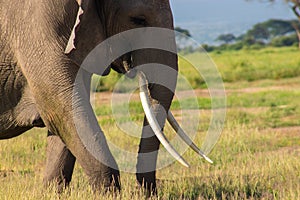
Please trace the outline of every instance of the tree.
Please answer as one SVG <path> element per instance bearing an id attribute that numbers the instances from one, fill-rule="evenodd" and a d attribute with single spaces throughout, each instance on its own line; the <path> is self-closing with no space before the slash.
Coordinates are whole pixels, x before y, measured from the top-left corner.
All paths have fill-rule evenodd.
<path id="1" fill-rule="evenodd" d="M 291 8 L 294 13 L 298 19 L 298 23 L 294 24 L 293 23 L 293 27 L 295 28 L 298 38 L 299 44 L 299 50 L 300 48 L 300 24 L 299 26 L 300 20 L 300 0 L 283 0 L 285 1 L 291 5 Z M 279 0 L 269 0 L 269 2 L 274 2 Z M 248 0 L 247 0 L 245 1 L 250 1 Z"/>
<path id="2" fill-rule="evenodd" d="M 182 27 L 175 27 L 175 31 L 176 31 L 175 33 L 177 45 L 178 51 L 181 51 L 189 49 L 190 51 L 193 48 L 189 42 L 190 42 L 189 38 L 192 37 L 192 36 L 189 31 L 189 30 L 181 28 Z"/>
<path id="3" fill-rule="evenodd" d="M 285 0 L 292 3 L 293 4 L 292 9 L 294 13 L 297 17 L 300 22 L 300 0 Z M 299 22 L 297 26 L 297 24 L 293 24 L 294 27 L 297 33 L 298 38 L 299 42 L 299 50 L 300 48 L 300 33 Z"/>
<path id="4" fill-rule="evenodd" d="M 284 0 L 288 3 L 291 4 L 291 7 L 294 13 L 300 22 L 300 0 Z M 299 50 L 300 48 L 300 34 L 299 21 L 298 24 L 293 24 L 294 27 L 297 33 L 298 38 L 299 42 Z M 276 0 L 269 0 L 273 2 Z"/>
<path id="5" fill-rule="evenodd" d="M 267 42 L 274 38 L 274 37 L 283 36 L 295 33 L 295 29 L 293 24 L 298 23 L 296 20 L 282 20 L 272 19 L 261 23 L 255 24 L 252 29 L 248 30 L 244 37 L 249 37 L 253 38 L 257 41 L 262 42 Z"/>
<path id="6" fill-rule="evenodd" d="M 249 37 L 247 38 L 253 38 L 257 41 L 265 41 L 269 39 L 270 38 L 270 34 L 268 28 L 269 27 L 263 26 L 265 25 L 260 23 L 258 24 L 257 24 L 250 30 L 245 34 Z"/>
<path id="7" fill-rule="evenodd" d="M 293 28 L 293 23 L 297 23 L 297 20 L 286 20 L 270 19 L 270 20 L 263 22 L 255 24 L 253 27 L 244 34 L 237 37 L 236 38 L 235 40 L 242 43 L 244 45 L 249 46 L 256 45 L 261 47 L 265 45 L 265 44 L 269 44 L 274 38 L 276 38 L 284 36 L 288 36 L 296 33 L 294 27 Z"/>
<path id="8" fill-rule="evenodd" d="M 300 0 L 287 0 L 285 1 L 292 4 L 292 9 L 294 13 L 297 17 L 300 22 Z M 274 1 L 276 0 L 272 0 L 270 1 Z"/>
<path id="9" fill-rule="evenodd" d="M 221 41 L 226 43 L 227 44 L 231 43 L 231 42 L 235 41 L 236 37 L 232 34 L 223 34 L 219 35 L 216 39 L 217 41 Z"/>
<path id="10" fill-rule="evenodd" d="M 267 21 L 263 23 L 262 22 L 262 26 L 267 27 L 268 29 L 268 31 L 271 37 L 282 36 L 287 35 L 285 34 L 290 34 L 295 32 L 295 30 L 293 26 L 294 23 L 297 23 L 297 20 L 282 20 L 272 19 Z"/>
<path id="11" fill-rule="evenodd" d="M 187 37 L 191 37 L 191 35 L 189 31 L 189 30 L 181 28 L 182 27 L 175 27 L 175 31 L 176 31 L 182 34 Z"/>
<path id="12" fill-rule="evenodd" d="M 286 2 L 290 4 L 291 6 L 291 8 L 294 13 L 300 22 L 300 0 L 283 0 Z M 275 2 L 279 0 L 277 0 L 267 0 L 270 2 Z M 248 1 L 252 1 L 250 0 L 245 0 Z"/>

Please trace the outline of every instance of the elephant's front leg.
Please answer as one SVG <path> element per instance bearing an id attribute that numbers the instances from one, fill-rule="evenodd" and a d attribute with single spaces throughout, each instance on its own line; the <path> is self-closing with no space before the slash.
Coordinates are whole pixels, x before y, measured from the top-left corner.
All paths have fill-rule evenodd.
<path id="1" fill-rule="evenodd" d="M 95 190 L 99 190 L 103 188 L 107 189 L 112 187 L 120 190 L 119 177 L 119 173 L 117 164 L 110 151 L 105 136 L 99 126 L 91 105 L 89 99 L 89 90 L 86 81 L 90 82 L 89 75 L 71 62 L 64 61 L 58 61 L 60 65 L 51 64 L 49 68 L 45 68 L 43 75 L 35 76 L 36 73 L 30 73 L 30 69 L 25 70 L 29 82 L 31 86 L 31 90 L 36 102 L 40 114 L 47 128 L 54 134 L 59 136 L 63 142 L 56 153 L 50 156 L 49 161 L 52 162 L 54 168 L 58 167 L 57 171 L 53 170 L 53 175 L 50 175 L 50 178 L 62 176 L 55 173 L 61 171 L 68 164 L 63 162 L 64 167 L 60 166 L 64 156 L 69 158 L 70 154 L 63 151 L 70 150 L 87 175 L 92 186 Z M 32 64 L 34 72 L 39 68 L 35 66 L 45 66 L 37 62 Z M 60 141 L 56 136 L 52 142 Z M 52 150 L 58 147 L 53 146 Z M 67 146 L 66 150 L 63 144 Z M 49 164 L 50 169 L 53 167 Z M 62 153 L 62 155 L 54 155 Z M 51 161 L 52 157 L 54 161 Z"/>
<path id="2" fill-rule="evenodd" d="M 140 66 L 140 70 L 144 73 L 148 83 L 148 87 L 152 101 L 152 109 L 159 125 L 162 130 L 164 127 L 168 111 L 171 105 L 174 95 L 177 81 L 178 69 L 177 61 L 178 61 L 177 55 L 166 51 L 154 50 L 148 49 L 147 50 L 135 51 L 133 55 L 134 66 Z M 156 166 L 159 147 L 160 143 L 158 139 L 155 135 L 146 118 L 145 118 L 143 126 L 142 137 L 140 142 L 137 166 L 137 180 L 146 190 L 148 196 L 151 194 L 156 194 Z M 173 47 L 177 47 L 174 44 Z M 154 64 L 148 64 L 150 63 L 156 63 Z"/>
<path id="3" fill-rule="evenodd" d="M 45 172 L 44 177 L 44 183 L 45 185 L 49 185 L 50 183 L 54 183 L 57 187 L 57 192 L 60 193 L 68 186 L 71 180 L 75 162 L 76 159 L 66 146 L 62 141 L 59 136 L 57 136 L 48 131 L 47 144 L 47 159 Z"/>

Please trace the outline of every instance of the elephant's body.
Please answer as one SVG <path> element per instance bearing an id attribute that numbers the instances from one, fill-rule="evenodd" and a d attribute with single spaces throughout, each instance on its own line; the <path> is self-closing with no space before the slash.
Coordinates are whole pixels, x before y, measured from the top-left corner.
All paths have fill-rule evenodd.
<path id="1" fill-rule="evenodd" d="M 104 0 L 16 0 L 6 1 L 0 0 L 0 139 L 6 139 L 17 136 L 34 127 L 41 127 L 46 126 L 49 131 L 48 135 L 47 162 L 45 177 L 46 182 L 55 180 L 59 185 L 61 189 L 70 182 L 76 157 L 88 176 L 92 185 L 99 189 L 100 184 L 108 188 L 113 182 L 115 187 L 120 188 L 118 167 L 110 152 L 104 136 L 96 120 L 89 103 L 88 94 L 90 74 L 83 72 L 81 85 L 75 82 L 79 67 L 86 55 L 98 44 L 110 36 L 129 29 L 148 25 L 173 29 L 173 20 L 168 0 L 141 1 L 129 0 L 118 0 L 110 1 Z M 148 189 L 155 191 L 155 169 L 157 154 L 156 152 L 150 160 L 146 157 L 139 155 L 137 167 L 139 172 L 137 176 L 138 181 Z M 154 85 L 150 90 L 152 98 L 168 111 L 172 100 L 177 77 L 173 76 L 171 90 Z M 166 53 L 154 53 L 150 51 L 147 58 L 134 59 L 136 66 L 145 62 L 159 63 L 173 66 L 177 71 L 177 57 Z M 155 151 L 159 148 L 159 142 L 149 127 L 143 129 L 143 138 L 141 142 L 139 152 L 144 153 Z M 79 126 L 86 134 L 95 137 L 95 150 L 101 159 L 97 159 L 89 152 L 77 133 Z M 77 18 L 79 4 L 85 13 L 80 17 L 80 26 L 76 27 L 75 49 L 66 55 L 65 50 Z M 143 173 L 143 167 L 149 165 L 154 166 L 153 171 Z M 113 68 L 120 72 L 124 72 L 123 67 L 117 64 Z M 158 119 L 160 126 L 164 126 L 165 116 Z M 157 106 L 157 116 L 161 112 Z M 147 119 L 143 125 L 147 126 Z M 167 55 L 171 59 L 166 59 Z"/>
<path id="2" fill-rule="evenodd" d="M 45 1 L 18 1 L 18 4 L 0 0 L 0 4 L 0 58 L 0 92 L 1 96 L 0 103 L 0 139 L 7 139 L 18 135 L 34 127 L 43 127 L 44 124 L 37 109 L 36 102 L 26 77 L 26 69 L 34 69 L 29 66 L 31 62 L 36 62 L 37 58 L 41 57 L 54 52 L 46 44 L 51 41 L 51 34 L 52 36 L 57 49 L 62 49 L 64 44 L 68 39 L 72 25 L 71 21 L 68 26 L 63 26 L 67 30 L 54 35 L 55 27 L 47 25 L 43 22 L 51 17 L 55 20 L 54 16 L 47 16 L 47 9 L 50 14 L 51 8 L 56 10 L 59 16 L 63 16 L 64 8 L 69 5 L 54 5 L 59 1 L 54 1 L 50 3 Z M 41 63 L 40 67 L 27 73 L 39 73 L 40 78 L 45 75 L 43 60 L 39 59 Z M 76 2 L 73 2 L 73 14 L 76 15 Z M 56 45 L 57 41 L 61 41 L 61 45 Z M 60 36 L 60 40 L 56 39 Z M 44 36 L 42 38 L 37 36 Z M 40 14 L 34 14 L 38 12 Z M 67 10 L 72 11 L 72 9 Z"/>
<path id="3" fill-rule="evenodd" d="M 59 60 L 64 56 L 63 49 L 67 42 L 70 35 L 77 12 L 77 3 L 74 1 L 28 1 L 22 0 L 13 2 L 0 0 L 0 92 L 1 96 L 0 101 L 0 139 L 7 139 L 17 136 L 34 127 L 44 127 L 45 125 L 38 110 L 38 105 L 36 98 L 47 98 L 51 95 L 51 91 L 39 92 L 34 93 L 33 91 L 41 89 L 48 84 L 42 84 L 47 78 L 47 74 L 50 69 L 55 70 L 54 64 L 57 60 L 57 67 L 63 67 Z M 70 152 L 63 143 L 60 138 L 49 133 L 48 142 L 48 152 L 47 165 L 45 173 L 45 182 L 56 180 L 60 190 L 70 182 L 75 160 L 74 156 Z M 57 15 L 52 15 L 54 8 Z M 52 63 L 53 67 L 49 68 L 49 63 Z M 38 73 L 38 76 L 31 76 Z"/>
<path id="4" fill-rule="evenodd" d="M 0 106 L 0 139 L 7 139 L 19 135 L 35 126 L 44 126 L 38 112 L 29 88 L 25 78 L 20 69 L 16 64 L 7 63 L 6 61 L 0 63 L 1 68 L 0 69 L 0 91 L 1 95 Z"/>

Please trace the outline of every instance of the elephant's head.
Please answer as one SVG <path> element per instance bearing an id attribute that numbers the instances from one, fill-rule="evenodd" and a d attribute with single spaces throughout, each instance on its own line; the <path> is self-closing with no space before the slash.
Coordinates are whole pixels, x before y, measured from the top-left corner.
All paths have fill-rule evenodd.
<path id="1" fill-rule="evenodd" d="M 78 64 L 81 64 L 91 50 L 98 44 L 110 37 L 128 30 L 145 27 L 157 27 L 172 30 L 174 29 L 172 12 L 170 6 L 169 0 L 155 0 L 150 2 L 145 0 L 140 1 L 134 0 L 77 0 L 80 7 L 72 34 L 69 41 L 66 51 Z M 166 54 L 161 51 L 142 50 L 124 54 L 124 55 L 114 61 L 109 68 L 105 71 L 104 75 L 109 73 L 110 67 L 120 73 L 127 73 L 129 69 L 124 66 L 124 61 L 128 64 L 130 68 L 145 63 L 165 63 L 169 65 L 174 69 L 177 70 L 177 56 L 175 55 Z M 176 48 L 175 43 L 175 37 L 171 38 L 166 38 L 168 41 L 161 38 L 160 40 L 165 41 L 175 52 Z M 143 40 L 141 34 L 137 39 Z M 128 43 L 130 46 L 130 41 L 122 41 Z M 110 50 L 115 51 L 116 46 Z M 158 36 L 163 37 L 163 35 Z"/>
<path id="2" fill-rule="evenodd" d="M 169 48 L 170 52 L 164 50 L 151 48 L 139 49 L 135 49 L 122 55 L 114 60 L 104 74 L 108 74 L 110 67 L 119 73 L 128 74 L 133 76 L 137 73 L 136 69 L 138 68 L 140 78 L 141 90 L 141 97 L 146 115 L 144 122 L 142 137 L 139 148 L 139 153 L 137 167 L 137 181 L 149 191 L 155 192 L 155 174 L 157 155 L 160 143 L 179 161 L 186 166 L 189 166 L 184 160 L 174 149 L 168 142 L 162 131 L 166 119 L 172 122 L 172 125 L 178 134 L 196 151 L 200 154 L 202 153 L 184 133 L 169 111 L 170 106 L 173 98 L 177 80 L 178 62 L 176 53 L 175 34 L 167 34 L 165 35 L 159 35 L 159 40 L 164 42 Z M 76 0 L 80 6 L 73 33 L 69 41 L 66 51 L 72 59 L 80 65 L 92 49 L 98 44 L 113 36 L 122 32 L 138 28 L 149 27 L 157 27 L 170 30 L 174 29 L 173 22 L 173 18 L 170 6 L 169 0 Z M 130 46 L 131 41 L 121 39 L 120 43 L 125 43 Z M 144 35 L 138 35 L 136 39 L 143 41 Z M 115 51 L 116 46 L 113 46 L 111 51 Z M 147 98 L 149 95 L 151 99 Z"/>

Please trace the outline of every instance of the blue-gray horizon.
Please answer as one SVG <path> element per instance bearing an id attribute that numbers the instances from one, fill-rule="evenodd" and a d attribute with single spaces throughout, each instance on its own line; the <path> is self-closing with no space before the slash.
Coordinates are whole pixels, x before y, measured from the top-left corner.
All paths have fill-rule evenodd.
<path id="1" fill-rule="evenodd" d="M 275 3 L 270 3 L 266 1 L 253 0 L 249 1 L 243 0 L 228 0 L 224 1 L 216 0 L 171 0 L 172 7 L 174 14 L 175 25 L 189 30 L 194 38 L 201 44 L 214 44 L 217 36 L 226 33 L 232 33 L 237 36 L 244 33 L 254 25 L 254 24 L 272 19 L 296 19 L 296 18 L 289 6 L 289 5 L 282 0 Z"/>

